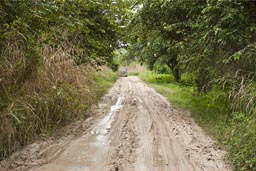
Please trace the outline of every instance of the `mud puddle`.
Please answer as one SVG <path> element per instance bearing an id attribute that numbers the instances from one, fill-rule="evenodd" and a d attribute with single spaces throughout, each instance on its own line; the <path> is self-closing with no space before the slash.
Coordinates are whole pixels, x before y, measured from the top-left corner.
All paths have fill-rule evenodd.
<path id="1" fill-rule="evenodd" d="M 92 138 L 91 142 L 98 144 L 105 144 L 107 139 L 106 134 L 107 136 L 107 134 L 111 128 L 111 123 L 112 123 L 116 113 L 122 109 L 124 101 L 125 101 L 125 97 L 126 96 L 122 95 L 118 97 L 116 104 L 112 105 L 109 112 L 107 116 L 104 117 L 92 131 L 90 131 L 91 134 L 96 136 L 92 136 Z"/>
<path id="2" fill-rule="evenodd" d="M 54 149 L 59 154 L 52 160 L 45 160 L 46 165 L 41 162 L 36 165 L 30 171 L 103 171 L 220 171 L 231 171 L 230 167 L 225 161 L 225 152 L 218 147 L 217 143 L 204 133 L 204 131 L 183 111 L 173 107 L 168 103 L 166 99 L 144 83 L 137 77 L 120 78 L 109 92 L 103 99 L 97 110 L 95 110 L 95 116 L 100 116 L 90 120 L 91 124 L 83 123 L 82 126 L 86 131 L 75 139 L 67 142 L 63 140 L 57 145 L 57 150 L 54 147 L 49 149 L 47 154 L 53 156 Z M 26 166 L 22 168 L 12 168 L 13 171 L 23 170 L 27 170 Z M 38 160 L 45 158 L 39 155 Z M 31 151 L 30 155 L 34 155 Z"/>
<path id="3" fill-rule="evenodd" d="M 111 126 L 116 114 L 122 109 L 125 99 L 125 95 L 119 95 L 115 104 L 110 107 L 108 114 L 98 121 L 90 132 L 90 133 L 80 137 L 69 145 L 63 154 L 61 154 L 59 158 L 51 163 L 43 166 L 36 169 L 31 169 L 34 171 L 55 171 L 59 170 L 64 171 L 75 171 L 100 170 L 104 170 L 104 166 L 106 165 L 107 156 L 107 152 L 109 147 L 108 134 L 111 129 Z"/>

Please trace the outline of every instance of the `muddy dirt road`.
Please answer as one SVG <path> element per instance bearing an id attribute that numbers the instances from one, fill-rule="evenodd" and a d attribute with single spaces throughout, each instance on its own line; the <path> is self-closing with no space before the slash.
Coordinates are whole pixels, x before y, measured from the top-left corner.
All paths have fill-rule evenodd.
<path id="1" fill-rule="evenodd" d="M 32 167 L 29 171 L 113 171 L 210 171 L 220 171 L 230 170 L 224 159 L 225 152 L 220 149 L 217 144 L 202 131 L 189 116 L 189 113 L 175 108 L 168 103 L 165 98 L 157 93 L 154 89 L 150 88 L 136 77 L 120 78 L 94 111 L 98 117 L 91 120 L 92 124 L 84 133 L 68 142 L 65 146 L 54 146 L 47 151 L 45 156 L 50 156 L 53 158 L 41 166 Z"/>

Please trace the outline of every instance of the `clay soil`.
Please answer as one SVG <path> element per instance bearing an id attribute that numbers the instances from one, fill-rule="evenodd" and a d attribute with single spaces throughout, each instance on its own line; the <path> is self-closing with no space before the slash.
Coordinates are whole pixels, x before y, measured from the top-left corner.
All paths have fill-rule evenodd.
<path id="1" fill-rule="evenodd" d="M 7 170 L 18 171 L 24 170 L 35 171 L 123 171 L 223 171 L 231 170 L 229 166 L 225 161 L 225 151 L 199 127 L 190 116 L 189 112 L 174 107 L 161 95 L 141 81 L 138 77 L 132 76 L 125 78 L 120 78 L 110 90 L 102 99 L 100 103 L 91 110 L 91 117 L 83 121 L 76 122 L 64 128 L 51 138 L 38 141 L 15 153 L 11 157 L 0 162 L 0 170 L 7 171 Z"/>

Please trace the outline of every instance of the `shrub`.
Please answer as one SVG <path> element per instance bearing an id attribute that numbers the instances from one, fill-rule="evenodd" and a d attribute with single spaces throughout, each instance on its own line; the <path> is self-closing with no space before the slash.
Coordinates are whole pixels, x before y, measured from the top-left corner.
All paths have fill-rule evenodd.
<path id="1" fill-rule="evenodd" d="M 85 114 L 92 104 L 96 102 L 106 91 L 112 84 L 111 83 L 118 77 L 113 72 L 104 67 L 102 72 L 96 72 L 96 70 L 87 65 L 83 65 L 77 66 L 74 61 L 70 58 L 68 53 L 62 49 L 53 49 L 47 46 L 42 49 L 41 56 L 42 65 L 40 67 L 36 76 L 25 81 L 17 87 L 6 78 L 1 85 L 7 93 L 0 97 L 5 101 L 1 104 L 0 117 L 0 159 L 9 155 L 21 147 L 33 141 L 39 136 L 47 136 L 56 128 L 63 126 L 72 121 L 86 117 Z M 10 74 L 8 78 L 11 80 L 16 80 L 21 75 L 17 74 L 16 75 Z M 13 73 L 13 70 L 9 69 L 6 73 Z M 17 61 L 13 61 L 14 66 Z"/>
<path id="2" fill-rule="evenodd" d="M 141 76 L 139 77 L 143 78 L 141 79 L 147 82 L 154 83 L 171 83 L 175 82 L 174 79 L 174 77 L 172 75 L 168 74 L 157 74 L 151 71 L 147 71 L 145 72 L 139 75 Z"/>

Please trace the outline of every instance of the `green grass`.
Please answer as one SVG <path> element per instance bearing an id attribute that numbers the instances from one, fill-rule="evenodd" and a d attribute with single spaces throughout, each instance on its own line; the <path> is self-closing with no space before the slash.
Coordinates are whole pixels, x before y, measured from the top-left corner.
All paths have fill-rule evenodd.
<path id="1" fill-rule="evenodd" d="M 139 77 L 143 80 L 147 82 L 154 83 L 173 83 L 174 81 L 174 77 L 172 75 L 168 74 L 157 74 L 151 71 L 148 71 L 140 73 Z"/>
<path id="2" fill-rule="evenodd" d="M 156 82 L 155 77 L 161 77 L 161 75 L 148 71 L 139 75 L 140 78 L 154 88 L 161 94 L 165 96 L 172 104 L 178 107 L 187 109 L 191 111 L 193 117 L 197 122 L 201 126 L 206 130 L 206 132 L 219 141 L 222 145 L 228 152 L 228 158 L 231 162 L 233 164 L 234 170 L 243 171 L 256 171 L 256 121 L 255 116 L 251 116 L 244 113 L 231 111 L 229 107 L 230 103 L 225 92 L 219 91 L 212 91 L 204 95 L 200 95 L 194 91 L 194 86 L 186 86 L 172 82 L 166 83 Z"/>
<path id="3" fill-rule="evenodd" d="M 190 107 L 193 99 L 192 93 L 193 89 L 192 87 L 183 87 L 177 84 L 171 83 L 151 83 L 150 85 L 156 89 L 160 94 L 162 94 L 166 95 L 167 99 L 171 102 L 180 107 Z"/>
<path id="4" fill-rule="evenodd" d="M 108 89 L 112 87 L 114 83 L 117 79 L 118 78 L 118 74 L 107 68 L 103 68 L 101 72 L 96 73 L 95 80 L 95 88 L 96 98 L 99 99 L 108 91 Z"/>
<path id="5" fill-rule="evenodd" d="M 133 72 L 128 72 L 128 75 L 133 76 L 137 76 L 141 73 L 140 72 L 132 71 Z"/>

